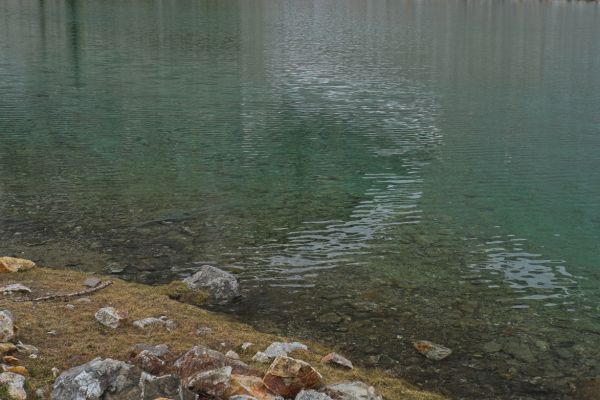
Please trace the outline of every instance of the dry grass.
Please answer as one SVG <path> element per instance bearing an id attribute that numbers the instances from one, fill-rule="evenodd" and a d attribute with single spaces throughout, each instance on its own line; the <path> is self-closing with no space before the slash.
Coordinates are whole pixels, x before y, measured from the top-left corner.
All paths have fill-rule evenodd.
<path id="1" fill-rule="evenodd" d="M 25 343 L 34 345 L 42 351 L 38 359 L 22 358 L 22 364 L 29 369 L 31 390 L 50 385 L 53 380 L 51 370 L 53 366 L 63 370 L 81 364 L 99 356 L 125 360 L 130 346 L 137 343 L 166 344 L 175 352 L 183 352 L 195 345 L 200 344 L 222 351 L 233 349 L 239 351 L 239 346 L 246 341 L 256 344 L 246 353 L 239 352 L 243 360 L 252 364 L 250 358 L 255 351 L 263 349 L 275 340 L 294 340 L 259 332 L 253 328 L 228 316 L 209 312 L 200 308 L 173 300 L 164 293 L 172 291 L 161 287 L 146 286 L 115 279 L 114 284 L 89 296 L 90 302 L 80 302 L 75 299 L 32 302 L 18 295 L 0 296 L 0 309 L 10 309 L 19 328 L 18 338 Z M 311 351 L 294 353 L 294 355 L 309 362 L 321 372 L 327 382 L 350 380 L 361 380 L 373 385 L 388 399 L 443 399 L 439 396 L 419 391 L 379 370 L 368 370 L 357 368 L 351 371 L 345 371 L 319 364 L 320 357 L 330 351 L 315 343 L 307 343 Z M 75 292 L 83 289 L 82 282 L 89 275 L 75 271 L 43 268 L 35 268 L 30 271 L 0 275 L 0 284 L 21 283 L 31 288 L 33 293 L 29 298 L 50 294 Z M 94 320 L 94 314 L 100 307 L 111 306 L 129 313 L 129 322 L 115 330 L 104 327 Z M 178 327 L 172 332 L 159 328 L 143 331 L 132 326 L 130 321 L 147 317 L 165 315 L 177 321 Z M 209 327 L 213 332 L 199 337 L 195 331 L 201 327 Z M 66 304 L 73 304 L 75 309 L 67 309 Z M 253 364 L 260 369 L 265 369 L 264 365 Z M 53 330 L 56 334 L 47 334 Z M 184 291 L 181 296 L 188 296 Z"/>

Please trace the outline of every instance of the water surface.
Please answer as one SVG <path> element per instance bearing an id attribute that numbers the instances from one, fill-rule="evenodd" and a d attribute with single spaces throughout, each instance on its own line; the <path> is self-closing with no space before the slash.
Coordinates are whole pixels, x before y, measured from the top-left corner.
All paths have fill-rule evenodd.
<path id="1" fill-rule="evenodd" d="M 151 284 L 189 275 L 205 262 L 234 271 L 242 281 L 246 299 L 227 310 L 262 328 L 332 342 L 359 363 L 378 366 L 426 388 L 465 398 L 574 398 L 576 390 L 600 373 L 600 250 L 600 9 L 596 3 L 489 1 L 187 1 L 4 0 L 0 6 L 0 247 L 3 253 L 22 254 L 44 263 L 112 273 Z M 454 355 L 441 363 L 430 362 L 412 350 L 412 340 L 429 339 L 452 347 Z"/>

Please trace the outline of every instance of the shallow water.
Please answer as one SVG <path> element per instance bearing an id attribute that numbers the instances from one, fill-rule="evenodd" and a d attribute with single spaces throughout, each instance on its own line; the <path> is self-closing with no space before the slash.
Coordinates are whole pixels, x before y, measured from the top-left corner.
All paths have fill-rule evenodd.
<path id="1" fill-rule="evenodd" d="M 594 3 L 483 1 L 303 1 L 299 2 L 211 1 L 56 1 L 6 0 L 0 4 L 0 250 L 81 269 L 110 271 L 151 284 L 185 276 L 205 262 L 235 271 L 242 281 L 246 299 L 228 310 L 263 328 L 330 341 L 359 362 L 385 368 L 422 386 L 466 398 L 572 398 L 580 387 L 600 373 L 600 268 L 598 263 L 600 234 L 600 8 Z M 450 346 L 455 354 L 438 364 L 413 352 L 411 340 L 428 339 Z"/>

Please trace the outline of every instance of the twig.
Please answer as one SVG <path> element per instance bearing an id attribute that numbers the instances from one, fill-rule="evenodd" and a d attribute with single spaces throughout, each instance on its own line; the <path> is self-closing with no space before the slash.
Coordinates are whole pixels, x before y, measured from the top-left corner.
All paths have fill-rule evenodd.
<path id="1" fill-rule="evenodd" d="M 107 287 L 113 283 L 113 282 L 109 280 L 93 288 L 88 289 L 73 293 L 65 294 L 55 294 L 36 298 L 31 301 L 42 301 L 63 298 L 69 298 L 89 294 Z"/>

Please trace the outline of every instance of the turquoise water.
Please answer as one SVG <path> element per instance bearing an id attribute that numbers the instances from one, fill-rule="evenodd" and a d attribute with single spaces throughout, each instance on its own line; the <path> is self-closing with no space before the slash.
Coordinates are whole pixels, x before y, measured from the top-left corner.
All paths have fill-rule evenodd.
<path id="1" fill-rule="evenodd" d="M 588 380 L 600 375 L 600 266 L 600 11 L 597 3 L 514 1 L 273 1 L 55 1 L 5 0 L 0 7 L 0 251 L 24 255 L 46 264 L 113 273 L 144 282 L 162 282 L 188 275 L 207 261 L 239 275 L 246 298 L 227 310 L 262 328 L 331 342 L 360 363 L 381 367 L 418 385 L 460 398 L 574 398 Z M 429 339 L 453 348 L 454 356 L 440 363 L 429 362 L 413 351 L 411 340 Z"/>

